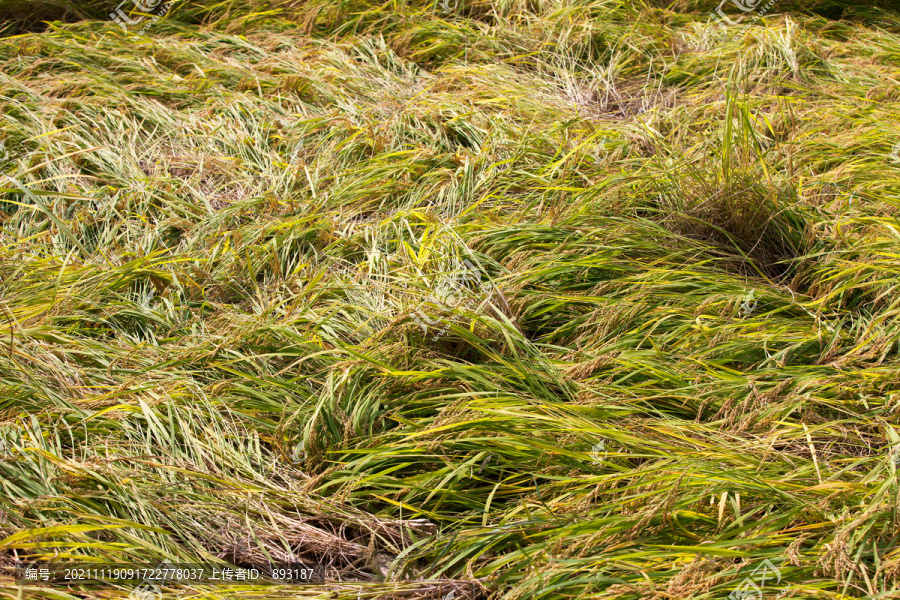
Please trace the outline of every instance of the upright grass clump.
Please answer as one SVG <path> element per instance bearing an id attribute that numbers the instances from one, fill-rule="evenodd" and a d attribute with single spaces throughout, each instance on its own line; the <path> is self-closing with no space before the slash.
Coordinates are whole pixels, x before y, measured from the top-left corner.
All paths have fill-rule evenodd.
<path id="1" fill-rule="evenodd" d="M 723 256 L 734 256 L 736 263 L 744 273 L 761 276 L 779 282 L 786 282 L 797 273 L 807 249 L 807 223 L 798 205 L 798 199 L 791 188 L 777 188 L 761 182 L 749 173 L 733 176 L 726 182 L 708 179 L 708 173 L 690 168 L 677 174 L 677 179 L 658 191 L 661 210 L 660 218 L 670 230 L 686 237 L 705 241 Z"/>
<path id="2" fill-rule="evenodd" d="M 768 141 L 763 138 L 748 106 L 729 94 L 719 146 L 705 156 L 689 156 L 662 167 L 662 178 L 656 167 L 645 175 L 637 175 L 639 193 L 650 199 L 649 206 L 639 199 L 639 205 L 644 206 L 673 233 L 708 243 L 711 252 L 744 273 L 782 284 L 801 285 L 805 257 L 814 246 L 810 211 L 802 205 L 793 182 L 767 165 Z M 666 148 L 667 153 L 675 155 L 677 149 Z"/>

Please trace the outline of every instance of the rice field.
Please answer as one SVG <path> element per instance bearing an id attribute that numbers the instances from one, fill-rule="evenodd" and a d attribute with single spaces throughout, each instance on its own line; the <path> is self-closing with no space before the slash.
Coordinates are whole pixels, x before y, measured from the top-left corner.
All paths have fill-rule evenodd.
<path id="1" fill-rule="evenodd" d="M 895 2 L 741 0 L 721 6 L 727 19 L 709 17 L 718 4 L 704 0 L 394 0 L 127 0 L 0 2 L 0 308 L 0 598 L 429 600 L 895 598 L 900 596 L 900 19 Z M 18 564 L 211 564 L 272 574 L 279 565 L 302 563 L 315 569 L 315 581 L 291 585 L 265 580 L 141 585 L 115 580 L 50 584 L 13 577 Z"/>

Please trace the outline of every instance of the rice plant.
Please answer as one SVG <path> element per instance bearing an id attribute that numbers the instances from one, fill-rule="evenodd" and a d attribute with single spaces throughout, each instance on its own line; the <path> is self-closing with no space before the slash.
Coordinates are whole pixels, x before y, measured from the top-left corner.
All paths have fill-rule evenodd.
<path id="1" fill-rule="evenodd" d="M 382 598 L 401 599 L 890 598 L 900 595 L 899 379 L 900 17 L 893 2 L 792 1 L 723 9 L 732 24 L 709 17 L 717 2 L 604 0 L 266 1 L 0 2 L 0 459 L 0 596 L 7 598 Z M 20 565 L 204 564 L 263 572 L 263 581 L 160 583 L 147 589 L 118 578 L 51 584 L 13 572 Z M 290 563 L 315 567 L 317 580 L 286 586 L 269 578 Z"/>

